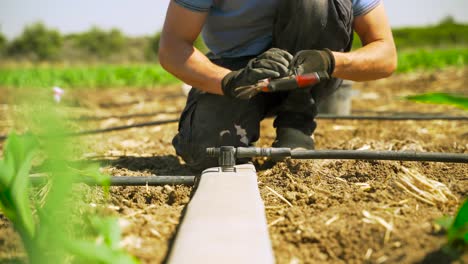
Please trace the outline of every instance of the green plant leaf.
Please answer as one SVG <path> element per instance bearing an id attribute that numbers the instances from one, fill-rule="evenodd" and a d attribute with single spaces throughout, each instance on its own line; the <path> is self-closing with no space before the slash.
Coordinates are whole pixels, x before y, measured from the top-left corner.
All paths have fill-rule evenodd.
<path id="1" fill-rule="evenodd" d="M 448 230 L 449 230 L 453 223 L 453 217 L 449 216 L 444 216 L 435 220 L 435 223 L 441 226 L 443 229 Z"/>
<path id="2" fill-rule="evenodd" d="M 109 175 L 104 174 L 99 171 L 100 167 L 98 163 L 92 163 L 86 162 L 88 163 L 80 164 L 81 165 L 79 169 L 75 169 L 73 170 L 77 173 L 77 177 L 86 178 L 90 178 L 96 182 L 99 185 L 106 187 L 110 186 L 110 182 L 111 178 Z"/>
<path id="3" fill-rule="evenodd" d="M 468 234 L 468 199 L 466 199 L 459 209 L 457 215 L 456 215 L 452 225 L 448 231 L 448 237 L 449 243 L 452 243 L 457 240 L 461 240 L 465 242 L 466 243 L 467 242 Z"/>
<path id="4" fill-rule="evenodd" d="M 11 196 L 10 183 L 14 176 L 13 168 L 7 165 L 4 160 L 0 160 L 0 208 L 6 217 L 12 221 L 16 221 L 16 217 L 17 219 L 15 208 L 12 201 Z"/>
<path id="5" fill-rule="evenodd" d="M 0 160 L 0 191 L 7 189 L 10 184 L 14 174 L 13 169 L 10 165 L 9 167 L 4 160 Z"/>
<path id="6" fill-rule="evenodd" d="M 11 192 L 13 196 L 15 206 L 17 207 L 18 217 L 23 223 L 27 231 L 31 238 L 34 236 L 35 225 L 31 209 L 29 198 L 29 172 L 31 168 L 33 160 L 36 154 L 36 147 L 37 147 L 35 139 L 30 135 L 25 135 L 14 139 L 18 140 L 16 145 L 20 148 L 19 151 L 21 156 L 17 156 L 16 165 L 16 174 L 14 179 L 11 184 Z"/>
<path id="7" fill-rule="evenodd" d="M 3 166 L 4 170 L 9 172 L 13 171 L 13 176 L 10 175 L 10 180 L 9 184 L 3 192 L 2 190 L 2 203 L 4 203 L 2 207 L 8 207 L 7 211 L 16 227 L 17 227 L 22 235 L 27 235 L 29 240 L 33 238 L 35 229 L 35 225 L 29 201 L 29 192 L 28 188 L 29 180 L 29 172 L 31 167 L 32 161 L 36 154 L 37 143 L 34 138 L 30 135 L 17 136 L 15 133 L 11 133 L 8 138 L 5 148 L 5 156 L 6 166 Z"/>
<path id="8" fill-rule="evenodd" d="M 103 238 L 102 244 L 98 244 L 88 241 L 80 241 L 70 242 L 67 246 L 70 252 L 80 259 L 84 259 L 88 262 L 99 263 L 119 263 L 123 264 L 138 263 L 138 261 L 119 248 L 119 244 L 121 236 L 120 229 L 117 218 L 107 217 L 109 218 L 92 217 L 90 220 L 91 226 L 99 236 Z"/>
<path id="9" fill-rule="evenodd" d="M 422 94 L 410 96 L 406 96 L 405 99 L 412 101 L 419 102 L 437 104 L 452 105 L 463 109 L 468 110 L 468 97 L 466 97 L 444 93 L 425 93 L 427 94 Z"/>
<path id="10" fill-rule="evenodd" d="M 114 218 L 104 218 L 94 217 L 90 219 L 92 227 L 104 238 L 104 243 L 108 246 L 113 249 L 117 249 L 119 246 L 120 239 L 121 237 L 120 228 L 118 224 L 118 219 Z"/>
<path id="11" fill-rule="evenodd" d="M 127 254 L 123 251 L 119 250 L 114 250 L 110 248 L 104 244 L 97 244 L 93 242 L 87 241 L 75 241 L 73 242 L 67 242 L 67 246 L 68 250 L 78 258 L 85 261 L 85 263 L 91 263 L 114 264 L 134 264 L 139 263 L 136 259 Z"/>
<path id="12" fill-rule="evenodd" d="M 98 165 L 89 165 L 85 162 L 76 168 L 72 168 L 69 161 L 73 155 L 70 141 L 63 136 L 67 130 L 65 122 L 61 121 L 60 109 L 54 105 L 53 109 L 41 103 L 39 108 L 33 108 L 28 105 L 26 109 L 34 119 L 29 127 L 38 134 L 37 138 L 30 135 L 19 136 L 13 133 L 9 136 L 4 149 L 4 159 L 0 161 L 0 206 L 3 212 L 14 224 L 15 229 L 20 235 L 28 255 L 28 263 L 62 263 L 71 254 L 75 254 L 78 258 L 86 260 L 82 263 L 136 263 L 138 262 L 119 247 L 120 230 L 116 219 L 102 219 L 96 218 L 91 221 L 91 227 L 101 239 L 99 244 L 89 241 L 77 241 L 74 237 L 87 237 L 88 227 L 82 235 L 73 217 L 82 216 L 80 212 L 73 212 L 69 207 L 74 205 L 74 201 L 68 201 L 73 190 L 73 179 L 84 175 L 102 182 L 109 182 L 109 178 L 100 174 Z M 50 179 L 47 188 L 40 198 L 40 203 L 31 203 L 29 195 L 29 176 L 32 165 L 36 157 L 40 157 L 41 161 L 48 160 L 43 166 Z M 31 206 L 35 206 L 36 213 L 33 217 Z M 41 143 L 39 149 L 38 139 Z"/>
<path id="13" fill-rule="evenodd" d="M 10 221 L 14 223 L 17 222 L 17 214 L 15 209 L 13 205 L 10 193 L 8 189 L 0 191 L 0 208 L 3 213 Z"/>

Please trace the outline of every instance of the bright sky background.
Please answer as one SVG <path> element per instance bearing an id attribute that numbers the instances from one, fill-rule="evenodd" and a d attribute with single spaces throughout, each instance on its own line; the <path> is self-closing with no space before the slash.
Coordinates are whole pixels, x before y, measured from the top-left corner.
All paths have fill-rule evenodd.
<path id="1" fill-rule="evenodd" d="M 169 0 L 44 0 L 0 0 L 0 31 L 9 38 L 16 36 L 21 33 L 24 25 L 39 21 L 43 21 L 47 26 L 59 29 L 62 33 L 81 32 L 88 30 L 93 24 L 105 29 L 117 27 L 129 35 L 134 36 L 153 34 L 161 29 Z M 448 15 L 452 16 L 458 21 L 468 23 L 468 0 L 386 0 L 385 3 L 390 20 L 392 26 L 420 25 L 436 23 Z"/>

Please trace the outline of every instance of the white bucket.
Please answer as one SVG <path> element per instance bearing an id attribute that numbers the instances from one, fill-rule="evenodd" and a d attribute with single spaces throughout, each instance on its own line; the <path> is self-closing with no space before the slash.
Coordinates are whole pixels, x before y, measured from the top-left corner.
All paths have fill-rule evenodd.
<path id="1" fill-rule="evenodd" d="M 323 114 L 346 115 L 350 115 L 351 113 L 352 90 L 352 86 L 353 82 L 348 80 L 344 80 L 340 87 L 331 95 L 323 100 L 318 104 L 318 113 Z"/>

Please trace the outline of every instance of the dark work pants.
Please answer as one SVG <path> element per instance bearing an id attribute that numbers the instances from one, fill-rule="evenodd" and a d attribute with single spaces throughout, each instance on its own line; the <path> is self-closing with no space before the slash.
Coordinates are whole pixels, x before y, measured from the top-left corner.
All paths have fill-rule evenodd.
<path id="1" fill-rule="evenodd" d="M 196 88 L 191 89 L 188 97 L 186 106 L 182 113 L 179 124 L 179 131 L 172 141 L 177 152 L 193 170 L 200 171 L 209 167 L 217 166 L 217 160 L 206 156 L 206 148 L 224 146 L 249 146 L 259 139 L 259 122 L 268 115 L 277 115 L 273 126 L 297 128 L 307 134 L 312 134 L 316 127 L 314 119 L 317 113 L 317 101 L 333 93 L 339 87 L 341 80 L 333 79 L 327 82 L 319 84 L 310 88 L 284 93 L 262 93 L 249 100 L 240 100 L 202 92 Z M 319 49 L 328 48 L 335 51 L 349 51 L 352 40 L 352 5 L 351 0 L 281 0 L 277 10 L 273 36 L 273 46 L 287 50 L 294 55 L 298 51 L 306 49 Z M 213 60 L 213 63 L 232 70 L 242 69 L 252 57 L 235 58 Z"/>

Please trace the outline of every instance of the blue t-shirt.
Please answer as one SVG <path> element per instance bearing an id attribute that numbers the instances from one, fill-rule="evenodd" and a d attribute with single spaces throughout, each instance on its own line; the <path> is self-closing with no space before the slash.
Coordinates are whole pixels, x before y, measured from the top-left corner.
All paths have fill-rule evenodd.
<path id="1" fill-rule="evenodd" d="M 175 0 L 176 3 L 190 10 L 200 12 L 209 12 L 207 19 L 202 31 L 202 36 L 207 46 L 210 50 L 210 57 L 214 58 L 227 57 L 236 57 L 252 55 L 256 55 L 268 48 L 271 44 L 272 39 L 273 23 L 276 7 L 280 0 Z M 352 0 L 353 6 L 353 14 L 355 17 L 363 15 L 369 12 L 377 6 L 381 0 Z"/>

